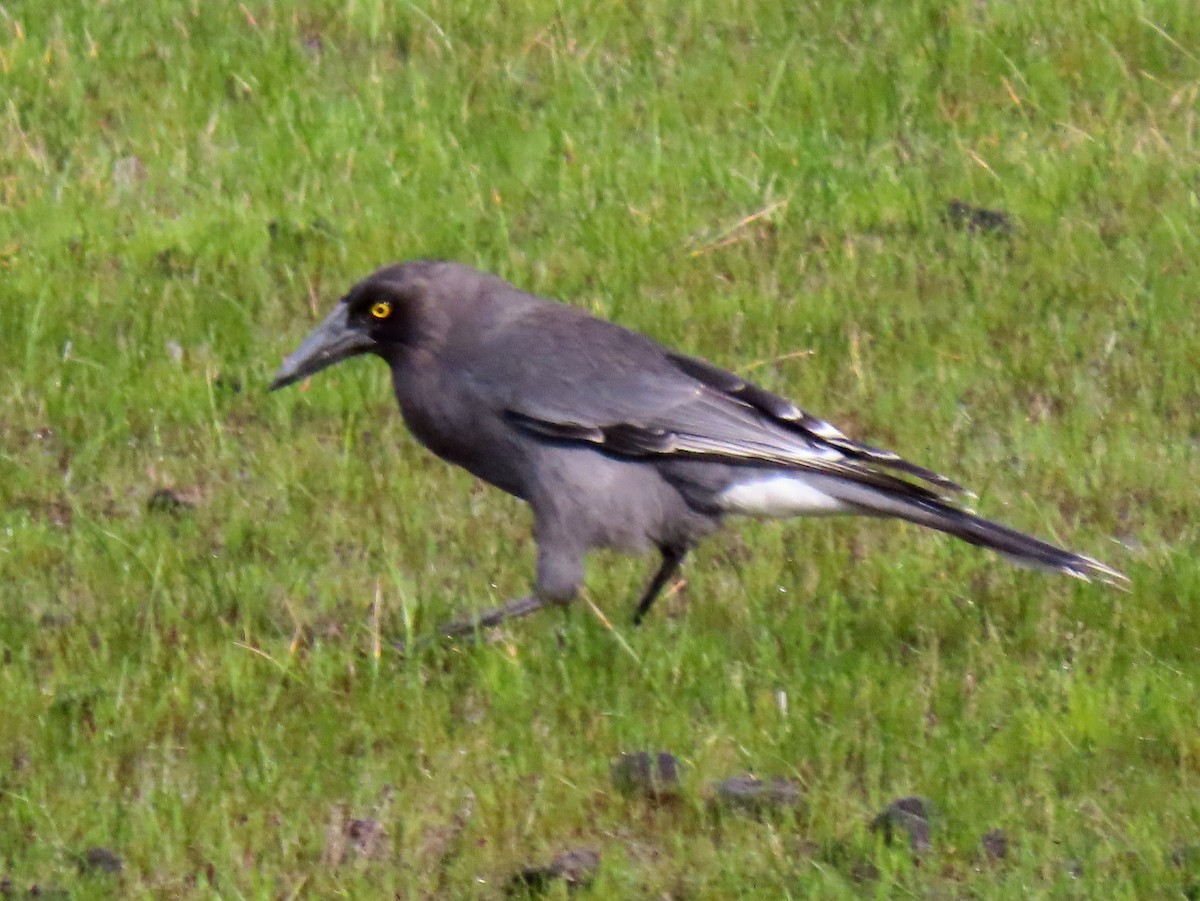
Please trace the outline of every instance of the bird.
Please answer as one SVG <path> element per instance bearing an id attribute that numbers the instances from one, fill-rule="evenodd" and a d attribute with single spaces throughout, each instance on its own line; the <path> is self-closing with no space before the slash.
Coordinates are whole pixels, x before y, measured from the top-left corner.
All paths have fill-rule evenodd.
<path id="1" fill-rule="evenodd" d="M 962 485 L 893 452 L 861 443 L 796 404 L 706 360 L 677 352 L 647 336 L 564 303 L 525 292 L 499 277 L 452 261 L 414 260 L 383 266 L 353 286 L 282 364 L 269 388 L 275 391 L 352 357 L 371 354 L 387 362 L 403 421 L 417 440 L 434 454 L 531 506 L 537 570 L 532 593 L 479 614 L 439 626 L 442 636 L 467 636 L 552 605 L 569 605 L 581 590 L 587 553 L 600 548 L 659 553 L 657 567 L 636 604 L 632 622 L 640 624 L 694 547 L 732 516 L 773 517 L 862 515 L 907 521 L 1000 553 L 1015 562 L 1124 587 L 1128 577 L 1108 565 L 979 516 L 964 505 Z"/>

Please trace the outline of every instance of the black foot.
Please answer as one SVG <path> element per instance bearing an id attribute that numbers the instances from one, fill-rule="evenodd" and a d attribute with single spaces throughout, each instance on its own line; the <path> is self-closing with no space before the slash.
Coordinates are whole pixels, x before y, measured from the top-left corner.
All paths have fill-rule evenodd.
<path id="1" fill-rule="evenodd" d="M 495 608 L 474 617 L 441 624 L 436 630 L 440 638 L 476 638 L 482 631 L 497 626 L 506 621 L 523 617 L 533 613 L 553 603 L 532 594 Z M 438 639 L 419 640 L 410 647 L 404 642 L 395 642 L 395 649 L 401 653 L 426 647 Z"/>
<path id="2" fill-rule="evenodd" d="M 635 626 L 640 624 L 667 583 L 678 571 L 687 553 L 687 548 L 665 547 L 661 549 L 662 559 L 661 563 L 639 601 L 632 620 Z"/>

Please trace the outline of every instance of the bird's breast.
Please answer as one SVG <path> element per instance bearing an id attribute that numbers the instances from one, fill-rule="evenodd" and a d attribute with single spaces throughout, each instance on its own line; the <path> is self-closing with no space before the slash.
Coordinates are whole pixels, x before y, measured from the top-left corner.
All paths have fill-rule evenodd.
<path id="1" fill-rule="evenodd" d="M 526 485 L 529 466 L 528 454 L 511 427 L 484 399 L 472 395 L 463 384 L 432 367 L 393 367 L 393 384 L 403 419 L 414 437 L 437 456 L 468 471 L 477 477 L 521 499 L 529 499 Z"/>

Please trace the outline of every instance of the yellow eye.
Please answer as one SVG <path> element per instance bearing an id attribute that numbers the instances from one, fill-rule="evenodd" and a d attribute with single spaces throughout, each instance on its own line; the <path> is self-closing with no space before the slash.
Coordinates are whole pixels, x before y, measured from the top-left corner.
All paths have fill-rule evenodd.
<path id="1" fill-rule="evenodd" d="M 388 318 L 392 312 L 392 306 L 390 302 L 381 301 L 375 303 L 371 308 L 370 312 L 373 317 L 380 320 Z"/>

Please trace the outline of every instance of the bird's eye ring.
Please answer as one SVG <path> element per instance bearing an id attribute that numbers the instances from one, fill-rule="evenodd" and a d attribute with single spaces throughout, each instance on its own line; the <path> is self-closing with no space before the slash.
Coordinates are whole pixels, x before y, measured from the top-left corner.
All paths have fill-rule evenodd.
<path id="1" fill-rule="evenodd" d="M 388 318 L 392 312 L 392 307 L 391 303 L 384 301 L 374 303 L 370 310 L 372 316 L 376 319 L 382 320 Z"/>

